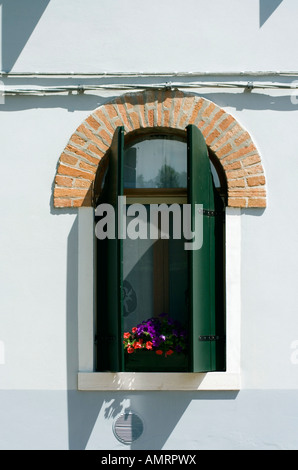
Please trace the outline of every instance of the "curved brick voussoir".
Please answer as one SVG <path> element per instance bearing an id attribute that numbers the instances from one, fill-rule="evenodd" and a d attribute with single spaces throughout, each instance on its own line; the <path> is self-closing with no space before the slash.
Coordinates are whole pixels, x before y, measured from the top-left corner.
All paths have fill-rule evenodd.
<path id="1" fill-rule="evenodd" d="M 102 171 L 105 165 L 105 156 L 111 144 L 115 128 L 123 125 L 126 133 L 146 128 L 159 127 L 184 130 L 188 124 L 194 124 L 202 131 L 207 145 L 218 160 L 226 177 L 228 194 L 228 205 L 232 207 L 266 207 L 266 182 L 260 155 L 249 134 L 234 117 L 211 101 L 196 95 L 185 93 L 179 90 L 167 90 L 154 89 L 147 91 L 130 93 L 122 95 L 99 107 L 78 127 L 69 140 L 59 159 L 55 181 L 53 197 L 55 207 L 70 207 L 91 206 L 93 182 L 98 171 Z"/>

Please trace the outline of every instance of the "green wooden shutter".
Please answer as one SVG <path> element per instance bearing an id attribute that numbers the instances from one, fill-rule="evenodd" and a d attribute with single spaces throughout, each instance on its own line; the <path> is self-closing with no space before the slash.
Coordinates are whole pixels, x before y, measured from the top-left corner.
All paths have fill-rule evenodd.
<path id="1" fill-rule="evenodd" d="M 225 362 L 224 321 L 223 254 L 223 203 L 214 186 L 206 143 L 200 130 L 191 124 L 187 127 L 188 147 L 188 202 L 191 203 L 192 225 L 194 231 L 195 209 L 195 204 L 203 204 L 203 242 L 200 249 L 189 251 L 189 263 L 190 271 L 189 275 L 190 289 L 190 323 L 191 339 L 190 344 L 190 371 L 197 372 L 224 370 Z"/>
<path id="2" fill-rule="evenodd" d="M 97 338 L 97 370 L 122 371 L 124 359 L 122 338 L 123 334 L 122 329 L 122 320 L 123 300 L 122 295 L 123 273 L 123 245 L 122 240 L 118 235 L 118 224 L 121 225 L 121 210 L 118 214 L 118 196 L 123 196 L 123 163 L 124 141 L 124 128 L 120 127 L 116 129 L 109 154 L 109 165 L 102 196 L 98 203 L 105 203 L 110 205 L 114 208 L 115 218 L 115 238 L 109 238 L 97 241 L 97 259 L 98 273 L 97 304 L 98 314 L 97 329 L 98 333 Z"/>

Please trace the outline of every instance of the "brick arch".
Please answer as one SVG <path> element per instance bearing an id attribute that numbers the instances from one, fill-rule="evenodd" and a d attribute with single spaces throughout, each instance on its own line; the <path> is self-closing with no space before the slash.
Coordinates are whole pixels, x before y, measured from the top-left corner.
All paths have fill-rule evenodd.
<path id="1" fill-rule="evenodd" d="M 115 129 L 119 126 L 125 126 L 125 133 L 152 127 L 166 127 L 176 129 L 184 129 L 189 124 L 194 124 L 200 128 L 205 138 L 207 144 L 219 162 L 227 179 L 228 207 L 266 207 L 266 184 L 264 172 L 259 153 L 249 134 L 232 115 L 212 102 L 202 97 L 177 90 L 151 90 L 125 94 L 110 101 L 96 109 L 73 133 L 59 159 L 55 180 L 53 197 L 54 207 L 69 207 L 92 206 L 92 199 L 93 183 L 97 173 L 102 171 L 106 163 L 105 155 L 110 146 Z"/>

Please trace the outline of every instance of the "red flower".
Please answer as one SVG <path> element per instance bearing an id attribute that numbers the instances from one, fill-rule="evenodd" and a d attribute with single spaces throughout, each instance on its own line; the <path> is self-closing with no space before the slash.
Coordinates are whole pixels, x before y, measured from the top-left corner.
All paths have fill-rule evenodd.
<path id="1" fill-rule="evenodd" d="M 172 350 L 168 350 L 165 354 L 165 356 L 169 356 L 173 354 L 175 352 Z"/>
<path id="2" fill-rule="evenodd" d="M 128 353 L 130 354 L 134 352 L 134 348 L 132 347 L 128 347 L 127 350 Z"/>
<path id="3" fill-rule="evenodd" d="M 161 350 L 156 350 L 156 354 L 161 355 L 163 354 L 163 351 Z"/>
<path id="4" fill-rule="evenodd" d="M 130 333 L 129 332 L 125 332 L 123 336 L 126 340 L 127 339 L 130 337 Z"/>
<path id="5" fill-rule="evenodd" d="M 134 343 L 134 348 L 137 349 L 142 348 L 142 342 L 144 341 L 140 340 Z"/>
<path id="6" fill-rule="evenodd" d="M 132 333 L 135 333 L 137 331 L 137 327 L 133 327 L 132 329 Z"/>
<path id="7" fill-rule="evenodd" d="M 146 348 L 149 350 L 151 350 L 153 346 L 153 343 L 151 341 L 147 341 L 146 344 Z"/>

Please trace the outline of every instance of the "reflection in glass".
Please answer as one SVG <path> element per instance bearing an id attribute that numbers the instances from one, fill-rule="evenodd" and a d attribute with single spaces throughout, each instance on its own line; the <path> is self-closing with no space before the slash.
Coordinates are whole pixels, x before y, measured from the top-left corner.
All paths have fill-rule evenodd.
<path id="1" fill-rule="evenodd" d="M 124 157 L 124 188 L 187 188 L 187 146 L 186 142 L 175 139 L 169 136 L 161 136 L 152 138 L 136 143 L 125 150 Z M 210 161 L 215 187 L 220 187 L 220 181 L 214 166 Z"/>
<path id="2" fill-rule="evenodd" d="M 168 313 L 170 317 L 184 324 L 187 317 L 187 296 L 188 274 L 187 252 L 184 248 L 185 238 L 173 239 L 173 227 L 172 220 L 170 216 L 170 239 L 164 239 L 137 239 L 133 240 L 129 238 L 123 239 L 123 277 L 124 281 L 123 290 L 124 331 L 128 331 L 138 324 L 154 316 L 158 316 L 163 313 Z M 147 205 L 147 232 L 150 233 L 150 206 Z M 132 218 L 127 216 L 126 221 L 128 226 Z"/>
<path id="3" fill-rule="evenodd" d="M 185 142 L 168 137 L 163 136 L 163 138 L 155 138 L 141 141 L 126 149 L 124 156 L 124 188 L 187 188 L 187 146 Z"/>

